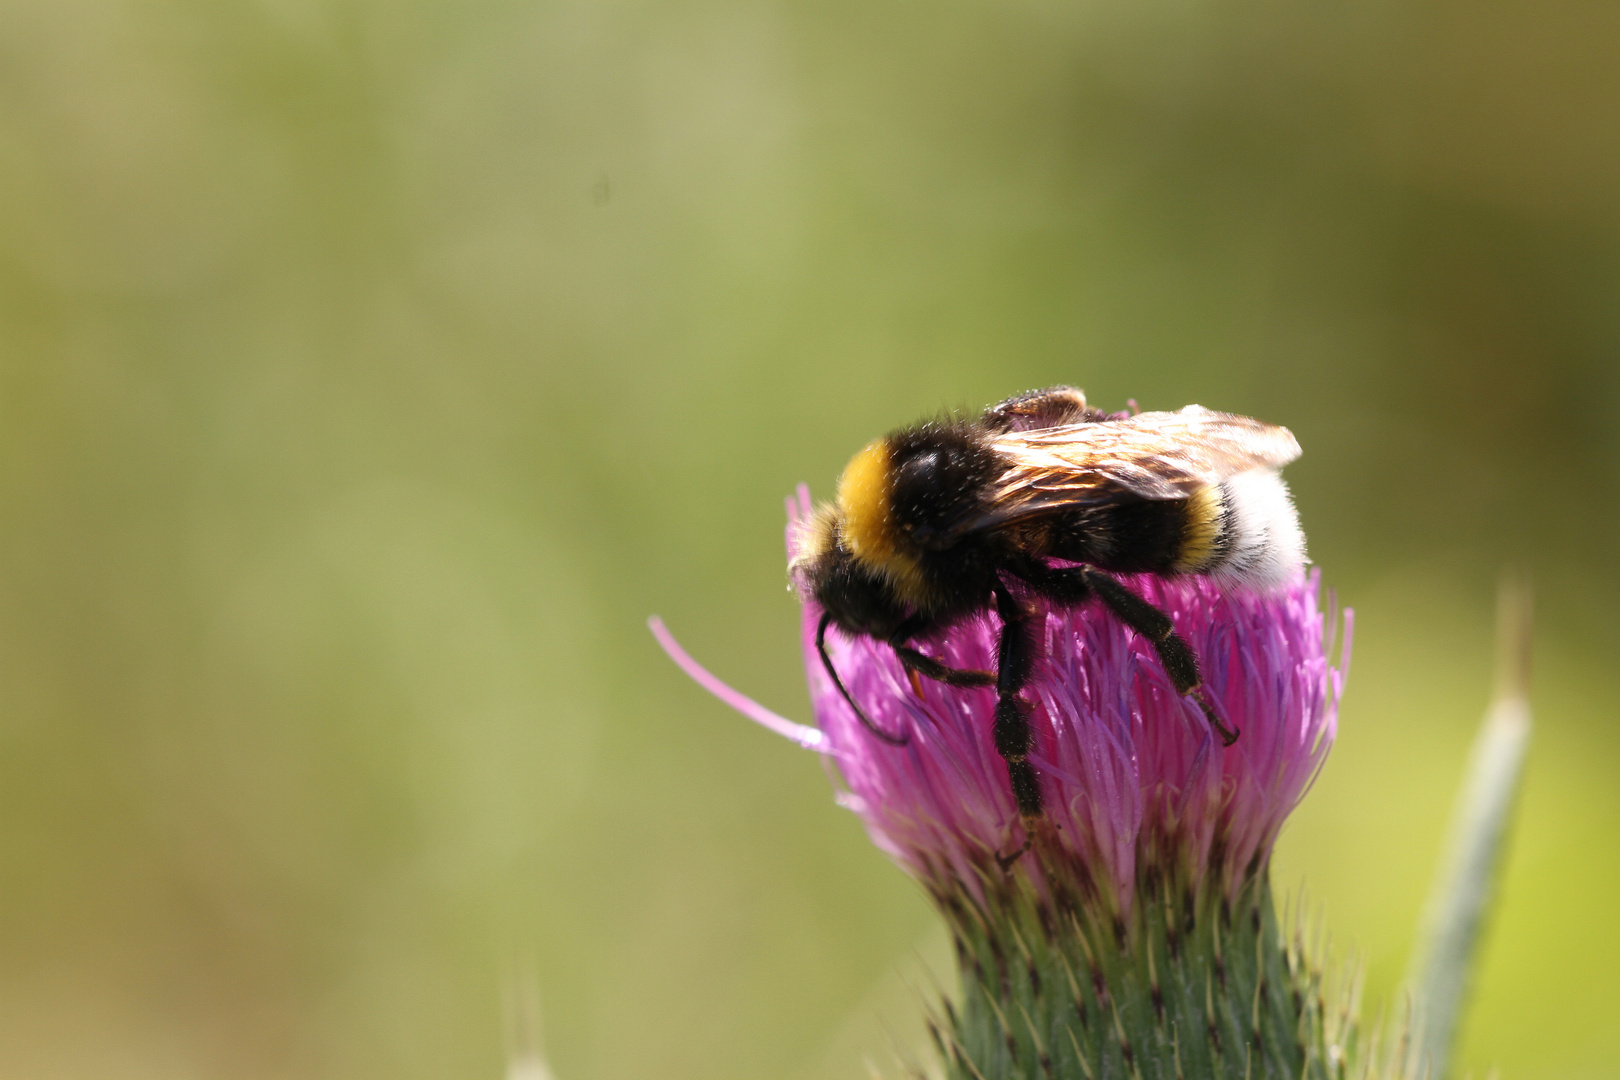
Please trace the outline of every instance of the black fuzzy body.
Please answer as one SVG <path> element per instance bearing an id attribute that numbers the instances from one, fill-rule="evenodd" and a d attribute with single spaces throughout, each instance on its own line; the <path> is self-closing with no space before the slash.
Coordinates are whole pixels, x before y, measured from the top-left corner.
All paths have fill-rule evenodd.
<path id="1" fill-rule="evenodd" d="M 882 731 L 867 718 L 840 681 L 823 642 L 828 626 L 887 642 L 907 670 L 958 687 L 994 687 L 997 694 L 993 738 L 1007 764 L 1010 784 L 1025 831 L 1024 845 L 1002 860 L 1004 867 L 1030 847 L 1044 804 L 1039 778 L 1027 758 L 1034 745 L 1027 705 L 1018 696 L 1033 675 L 1039 651 L 1033 599 L 1063 609 L 1097 598 L 1121 621 L 1153 642 L 1178 693 L 1197 693 L 1202 685 L 1195 654 L 1175 633 L 1168 617 L 1112 577 L 1113 573 L 1174 573 L 1188 540 L 1190 508 L 1186 499 L 1151 500 L 1122 490 L 998 526 L 975 527 L 997 508 L 991 505 L 1010 464 L 995 447 L 996 434 L 1111 419 L 1085 408 L 1083 395 L 1069 387 L 1060 387 L 1015 397 L 990 408 L 977 422 L 939 421 L 899 430 L 861 454 L 864 459 L 883 461 L 881 514 L 865 513 L 860 538 L 867 561 L 857 557 L 842 533 L 849 526 L 843 510 L 825 520 L 828 531 L 803 567 L 812 593 L 824 612 L 816 642 L 827 671 L 864 725 L 884 741 L 904 746 L 906 737 Z M 911 645 L 993 607 L 1001 621 L 996 672 L 953 669 Z M 1226 742 L 1236 738 L 1201 697 L 1205 714 Z M 874 488 L 869 484 L 852 495 L 869 509 Z"/>
<path id="2" fill-rule="evenodd" d="M 935 423 L 895 432 L 888 439 L 892 482 L 890 510 L 897 549 L 916 559 L 927 585 L 927 599 L 915 614 L 936 628 L 987 608 L 992 602 L 992 588 L 998 570 L 1013 550 L 1005 536 L 989 532 L 956 534 L 959 525 L 983 512 L 987 492 L 1004 467 L 980 425 Z"/>
<path id="3" fill-rule="evenodd" d="M 1111 501 L 1051 510 L 1035 520 L 994 529 L 960 531 L 960 524 L 990 511 L 987 498 L 1007 466 L 992 446 L 987 425 L 932 423 L 900 431 L 888 437 L 892 480 L 890 503 L 897 549 L 916 560 L 927 583 L 927 596 L 914 613 L 935 629 L 992 606 L 994 585 L 1002 572 L 1015 579 L 1026 579 L 1034 563 L 1082 563 L 1110 573 L 1173 573 L 1184 546 L 1189 514 L 1185 500 L 1148 500 L 1122 491 Z"/>

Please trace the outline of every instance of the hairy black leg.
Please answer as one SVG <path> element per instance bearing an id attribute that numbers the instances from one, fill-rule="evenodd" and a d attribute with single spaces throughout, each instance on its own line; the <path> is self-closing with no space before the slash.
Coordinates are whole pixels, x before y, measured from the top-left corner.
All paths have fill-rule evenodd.
<path id="1" fill-rule="evenodd" d="M 913 677 L 920 674 L 952 686 L 963 687 L 981 687 L 995 685 L 997 678 L 995 673 L 978 670 L 953 668 L 907 645 L 910 639 L 932 628 L 930 624 L 915 615 L 904 621 L 888 639 L 897 657 Z"/>
<path id="2" fill-rule="evenodd" d="M 816 638 L 816 645 L 825 670 L 844 699 L 850 706 L 861 723 L 873 734 L 885 742 L 897 746 L 905 746 L 909 740 L 907 736 L 894 736 L 883 731 L 870 720 L 853 699 L 833 666 L 825 646 L 825 637 L 832 615 L 824 613 L 819 623 Z"/>
<path id="3" fill-rule="evenodd" d="M 1020 559 L 1009 567 L 1010 572 L 1022 581 L 1036 595 L 1058 606 L 1070 607 L 1078 605 L 1091 598 L 1094 594 L 1085 577 L 1087 568 L 1081 566 L 1065 567 L 1052 567 L 1037 559 Z"/>
<path id="4" fill-rule="evenodd" d="M 895 644 L 894 650 L 903 665 L 910 670 L 952 686 L 961 687 L 983 687 L 995 685 L 998 677 L 995 673 L 978 670 L 953 668 L 910 647 Z"/>
<path id="5" fill-rule="evenodd" d="M 1109 575 L 1089 567 L 1077 567 L 1086 584 L 1120 620 L 1152 641 L 1178 693 L 1185 695 L 1192 694 L 1225 746 L 1231 746 L 1241 733 L 1223 721 L 1215 710 L 1203 683 L 1196 654 L 1175 631 L 1171 620 L 1166 614 Z"/>
<path id="6" fill-rule="evenodd" d="M 1044 816 L 1043 799 L 1037 774 L 1027 759 L 1034 738 L 1027 712 L 1027 706 L 1016 695 L 1028 682 L 1034 666 L 1035 646 L 1032 621 L 1027 610 L 998 578 L 993 587 L 998 613 L 1003 623 L 998 648 L 997 699 L 993 732 L 995 748 L 1007 763 L 1010 782 L 1025 834 L 1022 846 L 1006 856 L 996 856 L 1004 872 L 1031 847 L 1036 828 Z"/>

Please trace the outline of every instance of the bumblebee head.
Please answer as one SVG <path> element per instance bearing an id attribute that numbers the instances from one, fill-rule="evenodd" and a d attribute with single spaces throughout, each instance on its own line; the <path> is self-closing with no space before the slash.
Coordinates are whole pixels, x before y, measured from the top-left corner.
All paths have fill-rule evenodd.
<path id="1" fill-rule="evenodd" d="M 893 745 L 905 745 L 908 737 L 889 734 L 874 724 L 861 709 L 841 679 L 826 646 L 828 625 L 836 625 L 848 635 L 864 635 L 888 641 L 906 618 L 905 608 L 895 595 L 889 580 L 857 558 L 845 541 L 847 522 L 840 505 L 821 505 L 810 518 L 801 523 L 793 541 L 794 555 L 789 569 L 795 584 L 823 609 L 815 636 L 815 645 L 826 674 L 860 722 L 877 737 Z"/>
<path id="2" fill-rule="evenodd" d="M 890 577 L 857 557 L 846 541 L 847 522 L 840 506 L 823 504 L 801 527 L 790 572 L 798 586 L 823 608 L 834 624 L 846 632 L 886 639 L 906 618 L 906 605 L 896 593 Z"/>

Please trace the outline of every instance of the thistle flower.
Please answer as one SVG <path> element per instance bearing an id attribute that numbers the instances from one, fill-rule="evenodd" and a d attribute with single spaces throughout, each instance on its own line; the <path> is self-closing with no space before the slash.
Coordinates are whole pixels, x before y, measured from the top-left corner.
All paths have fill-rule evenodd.
<path id="1" fill-rule="evenodd" d="M 814 646 L 820 609 L 805 601 L 802 642 L 817 728 L 795 726 L 715 682 L 654 625 L 677 662 L 751 717 L 826 755 L 843 790 L 838 801 L 861 817 L 874 843 L 924 886 L 951 926 L 962 976 L 961 1004 L 944 1003 L 932 1029 L 948 1074 L 979 1080 L 1015 1077 L 1331 1076 L 1344 1067 L 1313 971 L 1277 929 L 1267 873 L 1272 847 L 1286 817 L 1309 788 L 1332 744 L 1345 668 L 1330 665 L 1316 573 L 1298 576 L 1271 594 L 1228 593 L 1201 577 L 1127 579 L 1130 586 L 1165 612 L 1203 661 L 1206 689 L 1242 736 L 1225 748 L 1194 700 L 1177 695 L 1152 645 L 1095 604 L 1047 610 L 1040 633 L 1042 658 L 1026 691 L 1046 814 L 1028 853 L 1004 869 L 996 855 L 1017 848 L 1023 836 L 1005 765 L 992 742 L 994 691 L 911 681 L 887 644 L 863 637 L 829 637 L 830 658 L 852 696 L 880 729 L 906 736 L 901 746 L 874 737 L 827 677 Z M 953 668 L 994 669 L 999 622 L 989 611 L 920 644 Z M 789 559 L 799 523 L 813 511 L 804 487 L 789 504 Z"/>

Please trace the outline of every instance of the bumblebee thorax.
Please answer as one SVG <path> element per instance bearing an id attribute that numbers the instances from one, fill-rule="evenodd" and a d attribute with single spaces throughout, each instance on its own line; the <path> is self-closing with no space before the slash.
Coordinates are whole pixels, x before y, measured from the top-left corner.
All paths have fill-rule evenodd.
<path id="1" fill-rule="evenodd" d="M 838 539 L 858 564 L 887 580 L 896 595 L 906 603 L 919 604 L 924 600 L 925 580 L 916 555 L 894 511 L 895 473 L 891 440 L 879 439 L 870 444 L 852 458 L 840 478 L 837 489 Z"/>
<path id="2" fill-rule="evenodd" d="M 879 567 L 887 563 L 895 553 L 896 539 L 891 507 L 892 481 L 890 449 L 886 440 L 877 440 L 856 454 L 841 475 L 837 490 L 837 504 L 842 519 L 841 538 L 854 557 L 870 566 Z"/>

